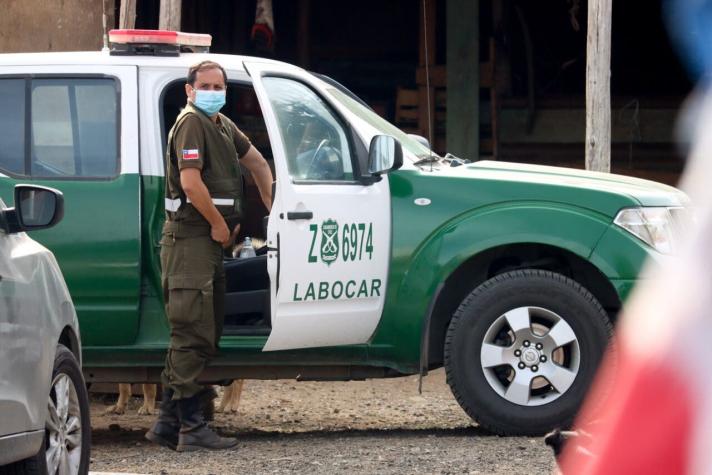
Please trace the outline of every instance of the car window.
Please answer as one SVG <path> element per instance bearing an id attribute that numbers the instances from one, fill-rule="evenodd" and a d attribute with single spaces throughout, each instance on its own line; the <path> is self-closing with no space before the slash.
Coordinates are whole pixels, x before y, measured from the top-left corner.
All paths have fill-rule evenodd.
<path id="1" fill-rule="evenodd" d="M 31 94 L 32 120 L 32 145 L 31 176 L 40 176 L 110 177 L 116 175 L 118 159 L 117 138 L 117 96 L 113 79 L 37 79 L 33 81 Z"/>
<path id="2" fill-rule="evenodd" d="M 17 103 L 11 107 L 5 107 L 0 118 L 0 126 L 4 130 L 10 129 L 13 133 L 4 135 L 0 142 L 0 170 L 16 175 L 44 178 L 103 178 L 114 177 L 118 173 L 119 153 L 119 99 L 116 79 L 103 78 L 38 78 L 0 79 L 0 99 L 8 106 L 8 99 Z M 25 129 L 29 112 L 29 130 Z M 31 107 L 26 110 L 26 103 Z"/>
<path id="3" fill-rule="evenodd" d="M 347 132 L 340 119 L 326 102 L 307 86 L 295 80 L 276 77 L 265 77 L 263 83 L 276 115 L 287 158 L 288 168 L 291 177 L 296 181 L 354 181 L 352 154 Z"/>
<path id="4" fill-rule="evenodd" d="M 0 111 L 0 156 L 0 169 L 15 174 L 24 174 L 25 164 L 25 79 L 0 79 L 0 104 L 4 104 Z"/>

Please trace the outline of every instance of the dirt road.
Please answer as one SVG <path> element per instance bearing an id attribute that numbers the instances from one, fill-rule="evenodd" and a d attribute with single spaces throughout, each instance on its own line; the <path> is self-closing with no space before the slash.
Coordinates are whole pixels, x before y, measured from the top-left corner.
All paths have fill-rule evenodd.
<path id="1" fill-rule="evenodd" d="M 422 396 L 417 393 L 418 377 L 356 382 L 247 381 L 238 414 L 217 414 L 214 425 L 221 433 L 237 436 L 241 440 L 237 450 L 183 454 L 153 446 L 142 438 L 153 420 L 153 416 L 137 416 L 136 411 L 140 402 L 134 399 L 125 415 L 104 416 L 104 402 L 96 399 L 92 404 L 93 446 L 91 470 L 163 474 L 301 473 L 378 473 L 391 474 L 414 473 L 551 473 L 554 466 L 553 457 L 539 438 L 497 437 L 477 428 L 464 413 L 453 398 L 445 382 L 444 372 L 440 369 L 425 378 Z"/>

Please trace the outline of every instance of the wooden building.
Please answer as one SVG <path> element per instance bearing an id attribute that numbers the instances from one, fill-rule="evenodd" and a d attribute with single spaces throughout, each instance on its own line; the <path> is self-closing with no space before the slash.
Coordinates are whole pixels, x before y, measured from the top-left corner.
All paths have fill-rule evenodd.
<path id="1" fill-rule="evenodd" d="M 135 9 L 135 28 L 158 28 L 162 2 L 180 9 L 180 30 L 213 34 L 212 52 L 267 55 L 334 77 L 367 101 L 376 111 L 405 129 L 432 138 L 435 150 L 469 158 L 483 158 L 584 167 L 587 0 L 360 0 L 356 2 L 325 0 L 273 0 L 274 47 L 265 49 L 250 39 L 255 17 L 255 0 L 122 0 Z M 676 116 L 691 87 L 669 43 L 659 0 L 630 0 L 614 3 L 612 19 L 611 92 L 612 171 L 675 184 L 683 163 L 674 144 Z M 121 0 L 65 0 L 61 9 L 40 0 L 10 0 L 0 21 L 0 51 L 25 50 L 95 49 L 101 46 L 101 8 L 108 13 L 109 27 L 119 27 Z M 35 36 L 28 26 L 42 29 L 50 40 L 17 42 L 17 35 Z M 74 21 L 88 33 L 70 38 L 65 30 Z M 51 21 L 38 22 L 33 11 L 53 10 Z M 60 17 L 65 33 L 57 29 Z"/>

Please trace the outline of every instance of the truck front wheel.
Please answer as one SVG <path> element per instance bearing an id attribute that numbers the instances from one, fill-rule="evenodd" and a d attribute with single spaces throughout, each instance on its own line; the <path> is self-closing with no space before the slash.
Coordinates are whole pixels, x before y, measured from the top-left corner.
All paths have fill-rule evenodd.
<path id="1" fill-rule="evenodd" d="M 501 435 L 540 435 L 556 427 L 564 427 L 571 424 L 593 378 L 611 334 L 611 325 L 606 313 L 593 295 L 576 282 L 562 275 L 548 271 L 529 269 L 500 274 L 483 283 L 468 295 L 454 314 L 447 331 L 444 351 L 447 380 L 455 397 L 466 413 L 486 429 Z"/>

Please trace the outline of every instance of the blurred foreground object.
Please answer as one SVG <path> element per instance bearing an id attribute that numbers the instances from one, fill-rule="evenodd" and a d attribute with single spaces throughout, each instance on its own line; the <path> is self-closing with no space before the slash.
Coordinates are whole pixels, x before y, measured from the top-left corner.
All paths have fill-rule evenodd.
<path id="1" fill-rule="evenodd" d="M 618 326 L 614 352 L 608 355 L 576 427 L 591 433 L 591 437 L 573 437 L 566 445 L 560 465 L 564 474 L 664 473 L 710 473 L 712 469 L 712 383 L 709 366 L 712 361 L 712 245 L 712 189 L 708 182 L 712 174 L 712 96 L 707 89 L 692 98 L 688 109 L 696 114 L 693 148 L 681 185 L 696 206 L 694 221 L 678 256 L 658 267 L 648 269 L 650 278 L 642 282 L 633 295 Z"/>
<path id="2" fill-rule="evenodd" d="M 712 358 L 712 245 L 712 188 L 708 183 L 712 174 L 712 95 L 708 79 L 712 69 L 712 0 L 669 0 L 665 12 L 671 35 L 693 79 L 699 81 L 698 91 L 689 99 L 678 130 L 693 145 L 680 187 L 689 194 L 695 207 L 693 222 L 677 257 L 656 268 L 648 268 L 650 276 L 635 291 L 618 326 L 614 351 L 608 354 L 577 424 L 577 430 L 589 432 L 591 437 L 562 437 L 555 433 L 547 439 L 553 444 L 565 445 L 561 465 L 563 473 L 590 474 L 643 473 L 712 473 L 712 379 L 709 368 Z"/>
<path id="3" fill-rule="evenodd" d="M 696 82 L 709 75 L 712 70 L 712 50 L 709 46 L 712 42 L 712 0 L 665 0 L 664 5 L 664 19 L 668 26 L 670 37 L 677 49 L 678 54 L 684 63 L 692 80 Z"/>

